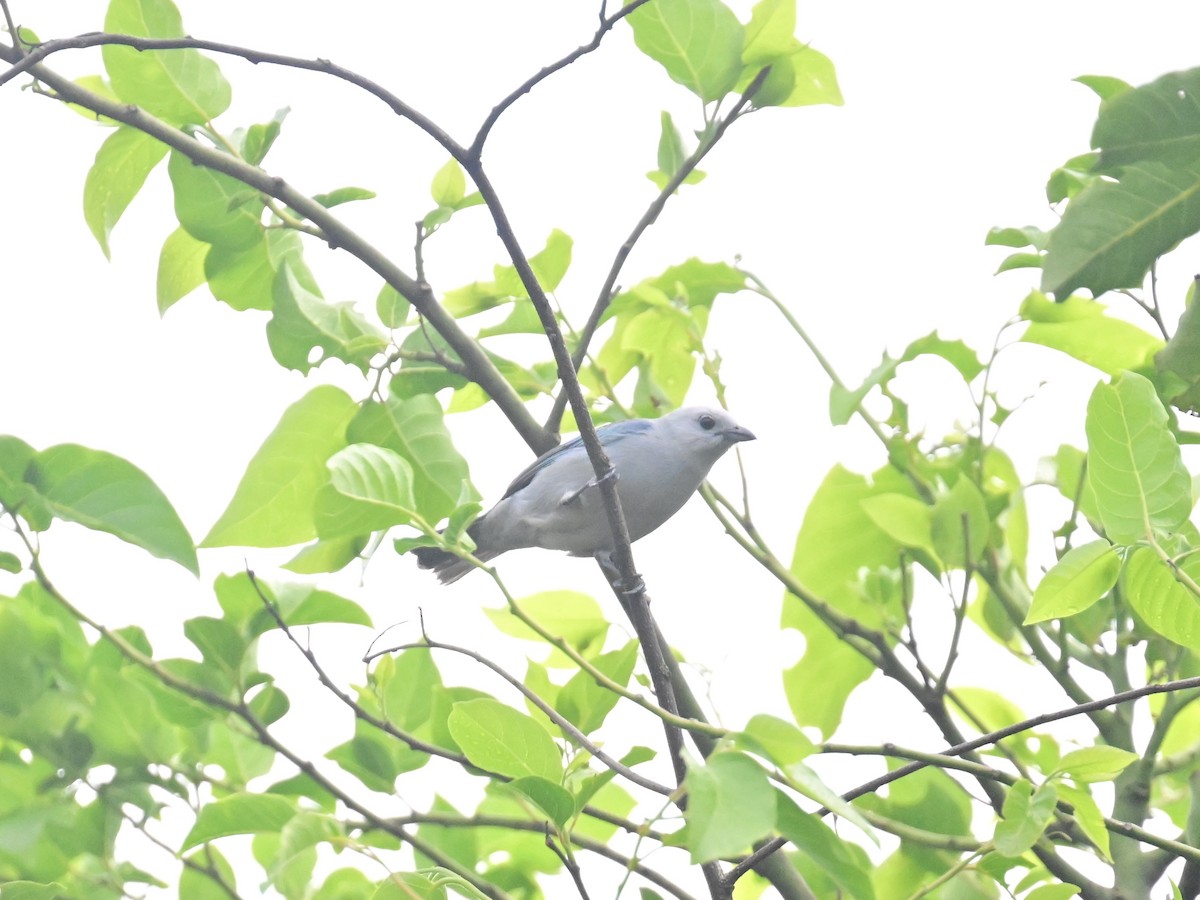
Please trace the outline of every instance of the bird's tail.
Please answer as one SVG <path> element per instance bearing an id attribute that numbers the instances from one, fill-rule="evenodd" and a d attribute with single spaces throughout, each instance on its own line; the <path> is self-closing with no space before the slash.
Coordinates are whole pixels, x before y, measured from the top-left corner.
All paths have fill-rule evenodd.
<path id="1" fill-rule="evenodd" d="M 475 568 L 472 563 L 450 552 L 437 547 L 418 547 L 411 551 L 417 558 L 419 568 L 433 571 L 443 585 L 453 583 Z M 477 548 L 474 555 L 481 561 L 487 561 L 499 555 L 501 551 L 493 551 Z M 467 532 L 478 544 L 478 521 L 468 528 Z"/>

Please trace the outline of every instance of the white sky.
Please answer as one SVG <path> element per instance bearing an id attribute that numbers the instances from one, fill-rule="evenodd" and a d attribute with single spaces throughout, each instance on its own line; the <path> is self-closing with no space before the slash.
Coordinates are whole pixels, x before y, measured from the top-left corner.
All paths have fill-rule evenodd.
<path id="1" fill-rule="evenodd" d="M 850 383 L 859 380 L 880 357 L 935 329 L 986 348 L 1034 279 L 1022 273 L 991 277 L 1003 254 L 981 244 L 990 225 L 1053 224 L 1041 190 L 1051 169 L 1086 148 L 1097 100 L 1072 77 L 1107 73 L 1137 84 L 1195 64 L 1200 7 L 1184 2 L 1024 2 L 973 4 L 921 1 L 803 4 L 797 34 L 834 59 L 847 106 L 765 111 L 740 122 L 704 164 L 708 179 L 675 199 L 628 262 L 620 283 L 629 285 L 688 257 L 743 262 L 781 296 Z M 160 320 L 153 301 L 157 249 L 174 224 L 164 166 L 115 230 L 109 264 L 86 229 L 81 212 L 82 178 L 106 132 L 10 83 L 0 91 L 4 212 L 0 219 L 0 429 L 42 447 L 69 440 L 122 454 L 157 479 L 198 541 L 221 512 L 248 460 L 284 409 L 318 381 L 332 380 L 361 397 L 368 388 L 354 373 L 326 366 L 306 379 L 280 369 L 268 356 L 261 314 L 236 314 L 199 290 Z M 614 252 L 650 199 L 660 109 L 670 109 L 684 134 L 700 122 L 695 99 L 636 51 L 623 25 L 604 48 L 519 101 L 494 131 L 484 157 L 527 251 L 536 251 L 554 226 L 575 238 L 575 263 L 556 296 L 581 323 Z M 493 103 L 535 70 L 590 37 L 595 4 L 561 0 L 338 3 L 210 0 L 183 7 L 184 24 L 193 35 L 302 56 L 323 56 L 377 79 L 466 143 Z M 235 90 L 227 128 L 267 120 L 279 106 L 293 107 L 267 168 L 310 193 L 352 184 L 378 191 L 379 200 L 342 208 L 354 226 L 411 271 L 412 223 L 429 208 L 428 182 L 445 157 L 438 147 L 372 99 L 326 77 L 220 60 Z M 864 472 L 883 463 L 880 450 L 861 429 L 828 426 L 828 386 L 812 360 L 763 301 L 746 295 L 720 298 L 708 335 L 724 357 L 731 409 L 760 439 L 744 448 L 756 516 L 778 553 L 787 560 L 804 505 L 831 463 L 841 458 Z M 712 678 L 712 696 L 724 721 L 737 726 L 756 711 L 786 711 L 778 676 L 801 643 L 777 630 L 781 590 L 729 543 L 698 500 L 635 550 L 664 632 Z M 240 567 L 243 553 L 202 553 L 203 580 L 106 537 L 59 525 L 45 538 L 45 565 L 70 597 L 110 624 L 145 623 L 161 648 L 183 653 L 174 622 L 212 611 L 211 577 Z M 477 608 L 497 603 L 482 575 L 443 590 L 406 560 L 379 554 L 359 591 L 356 572 L 328 582 L 364 603 L 380 627 L 423 611 L 434 636 L 482 646 L 493 639 Z M 1061 379 L 1012 420 L 1005 442 L 1029 479 L 1035 459 L 1078 437 L 1092 372 L 1048 367 L 1049 354 L 1017 350 L 996 377 L 1013 402 L 1050 377 Z M 503 257 L 482 210 L 472 210 L 428 246 L 429 279 L 439 291 L 484 278 Z M 492 501 L 529 456 L 492 409 L 451 420 L 478 487 Z M 911 703 L 884 684 L 850 704 L 846 739 L 938 744 Z M 588 591 L 613 607 L 592 564 L 528 550 L 502 559 L 501 569 L 517 595 L 563 586 Z M 14 16 L 47 39 L 101 28 L 101 3 L 13 1 Z M 372 305 L 379 281 L 344 255 L 313 248 L 308 253 L 328 298 Z M 915 408 L 936 434 L 971 411 L 963 392 L 940 392 Z M 1042 692 L 1035 673 L 1018 671 L 1011 678 L 1029 713 L 1065 704 L 1055 691 Z M 363 636 L 324 645 L 330 670 L 356 678 Z M 1170 318 L 1178 314 L 1194 262 L 1160 280 Z M 56 56 L 53 67 L 80 76 L 99 70 L 99 51 Z M 983 641 L 965 662 L 983 685 L 997 653 Z M 717 484 L 736 490 L 736 467 L 730 458 L 713 471 Z M 255 550 L 243 555 L 263 571 L 289 555 Z M 944 373 L 934 367 L 913 384 L 936 385 Z M 852 787 L 856 776 L 840 769 L 835 786 Z M 709 401 L 699 377 L 692 401 Z"/>

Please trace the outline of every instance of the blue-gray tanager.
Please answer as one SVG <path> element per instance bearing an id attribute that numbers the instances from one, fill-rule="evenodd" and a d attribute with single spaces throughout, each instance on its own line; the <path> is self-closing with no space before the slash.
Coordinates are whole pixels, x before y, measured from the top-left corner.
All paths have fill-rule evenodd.
<path id="1" fill-rule="evenodd" d="M 598 437 L 616 471 L 618 493 L 632 542 L 657 529 L 684 506 L 719 458 L 734 444 L 756 438 L 722 409 L 682 408 L 658 419 L 638 419 L 615 423 L 598 428 Z M 500 501 L 470 526 L 467 532 L 476 543 L 475 556 L 484 562 L 512 549 L 535 547 L 564 551 L 578 557 L 612 552 L 613 539 L 593 467 L 579 436 L 541 455 L 512 482 Z M 453 583 L 473 568 L 472 564 L 440 548 L 417 548 L 419 567 L 434 570 L 443 584 Z"/>

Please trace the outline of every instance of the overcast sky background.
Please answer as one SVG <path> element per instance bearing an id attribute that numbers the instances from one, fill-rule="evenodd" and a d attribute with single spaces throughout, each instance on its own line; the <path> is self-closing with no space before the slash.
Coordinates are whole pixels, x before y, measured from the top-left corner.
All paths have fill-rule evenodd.
<path id="1" fill-rule="evenodd" d="M 860 381 L 880 357 L 935 329 L 985 350 L 1036 278 L 1025 273 L 991 276 L 1003 254 L 982 244 L 991 225 L 1053 224 L 1042 188 L 1053 167 L 1085 150 L 1098 101 L 1074 76 L 1106 73 L 1136 84 L 1197 64 L 1200 6 L 1182 2 L 1015 2 L 985 5 L 924 1 L 803 4 L 796 33 L 835 61 L 846 106 L 763 111 L 740 122 L 702 166 L 709 178 L 676 197 L 633 254 L 619 282 L 628 286 L 687 258 L 742 262 L 780 296 L 850 383 Z M 333 381 L 360 398 L 369 385 L 334 362 L 304 378 L 273 363 L 264 338 L 265 315 L 235 313 L 199 290 L 160 319 L 153 300 L 157 250 L 174 225 L 164 165 L 115 230 L 109 263 L 87 231 L 80 206 L 84 174 L 107 132 L 12 83 L 0 90 L 4 197 L 0 231 L 0 428 L 41 448 L 68 440 L 118 453 L 145 469 L 167 493 L 198 541 L 221 513 L 249 459 L 287 406 L 319 382 Z M 599 50 L 517 102 L 493 132 L 484 158 L 526 251 L 535 252 L 555 226 L 575 238 L 574 265 L 556 295 L 574 321 L 582 322 L 616 249 L 655 194 L 644 173 L 654 167 L 660 110 L 670 110 L 683 133 L 700 125 L 698 101 L 635 49 L 623 24 Z M 196 36 L 300 56 L 329 58 L 383 83 L 466 144 L 492 105 L 527 76 L 591 37 L 596 5 L 567 0 L 340 3 L 211 0 L 182 6 L 185 27 Z M 281 106 L 293 108 L 266 167 L 308 193 L 354 184 L 377 191 L 380 199 L 341 208 L 352 225 L 412 272 L 412 223 L 429 209 L 428 181 L 446 159 L 440 148 L 372 98 L 328 77 L 220 59 L 235 92 L 225 129 L 267 120 Z M 719 299 L 708 333 L 721 353 L 732 412 L 760 438 L 743 448 L 756 520 L 780 556 L 788 560 L 803 508 L 832 462 L 870 472 L 885 460 L 866 430 L 828 425 L 828 382 L 765 301 L 746 294 Z M 736 726 L 758 710 L 787 714 L 778 673 L 802 648 L 796 634 L 779 634 L 780 589 L 723 535 L 699 500 L 634 549 L 665 633 L 711 680 L 711 697 L 724 723 Z M 264 573 L 291 554 L 256 550 L 202 553 L 203 579 L 101 535 L 57 524 L 45 539 L 44 564 L 66 594 L 108 624 L 143 623 L 161 652 L 187 652 L 176 622 L 215 609 L 208 586 L 215 574 L 250 564 Z M 380 627 L 423 613 L 434 637 L 490 649 L 496 638 L 477 609 L 499 602 L 482 574 L 445 589 L 407 560 L 380 553 L 358 588 L 358 570 L 323 581 L 364 603 Z M 1036 457 L 1082 437 L 1083 406 L 1096 373 L 1056 363 L 1048 352 L 1017 347 L 994 376 L 1010 401 L 1039 393 L 1006 427 L 1003 441 L 1029 480 Z M 503 252 L 480 208 L 460 217 L 427 247 L 428 278 L 439 292 L 489 277 Z M 529 453 L 492 408 L 450 422 L 486 502 L 495 501 Z M 939 745 L 913 704 L 882 684 L 857 696 L 847 711 L 845 739 Z M 501 559 L 501 571 L 517 596 L 566 585 L 593 594 L 620 619 L 593 564 L 528 550 Z M 13 1 L 14 16 L 46 39 L 102 28 L 102 3 Z M 379 280 L 345 255 L 309 246 L 308 257 L 328 298 L 372 305 Z M 938 389 L 913 407 L 934 435 L 971 414 L 971 400 L 933 364 L 912 374 L 913 389 Z M 370 635 L 346 632 L 313 637 L 329 669 L 345 679 L 362 677 L 358 657 Z M 1037 675 L 1008 663 L 1012 690 L 1029 713 L 1068 704 Z M 982 640 L 962 663 L 964 683 L 988 685 L 1003 654 Z M 1170 322 L 1198 265 L 1193 256 L 1159 279 Z M 312 710 L 280 723 L 285 738 L 321 721 L 323 733 L 350 725 L 316 698 Z M 50 65 L 74 76 L 100 71 L 99 52 L 57 55 Z M 713 470 L 717 485 L 736 492 L 736 466 L 731 456 Z M 865 769 L 826 769 L 836 787 L 850 788 Z M 698 376 L 692 402 L 712 400 Z M 731 4 L 745 20 L 751 4 Z"/>

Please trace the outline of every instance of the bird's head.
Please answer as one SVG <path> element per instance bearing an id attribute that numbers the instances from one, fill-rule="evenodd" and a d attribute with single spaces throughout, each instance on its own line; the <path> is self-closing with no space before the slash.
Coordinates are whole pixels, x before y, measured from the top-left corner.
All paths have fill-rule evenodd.
<path id="1" fill-rule="evenodd" d="M 719 408 L 687 407 L 675 411 L 662 418 L 659 425 L 669 436 L 672 441 L 698 455 L 714 461 L 733 445 L 743 441 L 755 440 L 756 436 L 748 429 L 739 425 L 728 412 Z"/>

